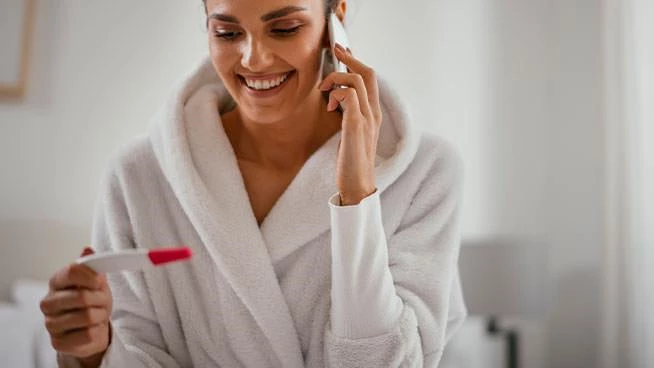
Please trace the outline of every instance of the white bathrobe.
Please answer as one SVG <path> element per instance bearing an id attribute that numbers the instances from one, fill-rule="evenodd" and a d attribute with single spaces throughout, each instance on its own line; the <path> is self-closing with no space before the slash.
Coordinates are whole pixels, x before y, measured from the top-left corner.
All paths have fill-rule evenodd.
<path id="1" fill-rule="evenodd" d="M 109 279 L 114 299 L 112 342 L 103 360 L 103 367 L 255 367 L 437 367 L 447 340 L 466 316 L 458 278 L 457 262 L 459 246 L 458 212 L 462 180 L 462 165 L 455 150 L 441 139 L 417 132 L 400 101 L 383 80 L 379 79 L 383 119 L 378 147 L 376 174 L 377 192 L 355 206 L 339 206 L 335 178 L 335 168 L 340 132 L 312 155 L 260 225 L 255 220 L 233 150 L 221 124 L 220 113 L 234 103 L 206 58 L 180 83 L 153 122 L 149 134 L 134 140 L 115 156 L 105 177 L 96 209 L 92 242 L 98 251 L 187 245 L 195 252 L 191 261 L 143 271 L 111 274 Z M 73 360 L 60 356 L 60 366 L 76 366 Z"/>

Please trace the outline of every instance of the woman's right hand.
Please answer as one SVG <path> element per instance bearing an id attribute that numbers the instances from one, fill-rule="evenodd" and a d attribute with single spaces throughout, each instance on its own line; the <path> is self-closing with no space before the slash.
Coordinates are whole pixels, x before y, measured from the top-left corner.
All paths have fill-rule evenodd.
<path id="1" fill-rule="evenodd" d="M 98 367 L 110 343 L 111 333 L 110 319 L 112 308 L 112 296 L 105 275 L 97 273 L 86 265 L 70 264 L 53 275 L 49 282 L 49 292 L 40 303 L 40 307 L 45 317 L 45 324 L 50 336 L 53 348 L 60 353 L 77 358 L 84 367 Z M 92 254 L 93 249 L 86 247 L 81 256 Z"/>

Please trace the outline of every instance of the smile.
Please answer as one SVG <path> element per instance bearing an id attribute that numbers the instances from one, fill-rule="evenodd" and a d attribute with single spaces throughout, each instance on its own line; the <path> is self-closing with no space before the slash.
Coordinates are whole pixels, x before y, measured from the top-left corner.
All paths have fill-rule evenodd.
<path id="1" fill-rule="evenodd" d="M 295 73 L 295 70 L 266 79 L 249 79 L 240 75 L 238 76 L 242 83 L 246 88 L 250 95 L 257 97 L 269 97 L 275 95 L 283 89 L 283 88 Z"/>

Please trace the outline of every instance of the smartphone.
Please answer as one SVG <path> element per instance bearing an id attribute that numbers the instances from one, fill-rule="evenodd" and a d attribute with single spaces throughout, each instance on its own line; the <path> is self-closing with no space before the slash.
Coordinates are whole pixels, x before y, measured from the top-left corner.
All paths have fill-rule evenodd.
<path id="1" fill-rule="evenodd" d="M 336 58 L 334 50 L 336 42 L 337 43 L 344 47 L 346 50 L 349 49 L 350 45 L 344 26 L 335 14 L 331 13 L 328 24 L 328 28 L 331 51 L 333 62 L 334 67 L 334 71 L 338 72 L 347 73 L 347 67 L 341 62 Z"/>

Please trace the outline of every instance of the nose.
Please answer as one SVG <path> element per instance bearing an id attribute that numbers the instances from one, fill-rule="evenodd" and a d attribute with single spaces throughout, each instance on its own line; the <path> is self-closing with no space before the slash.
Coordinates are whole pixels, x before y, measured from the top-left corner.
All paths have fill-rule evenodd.
<path id="1" fill-rule="evenodd" d="M 253 72 L 264 71 L 273 63 L 273 55 L 270 49 L 268 49 L 264 43 L 251 36 L 244 47 L 242 54 L 241 63 L 243 67 Z"/>

